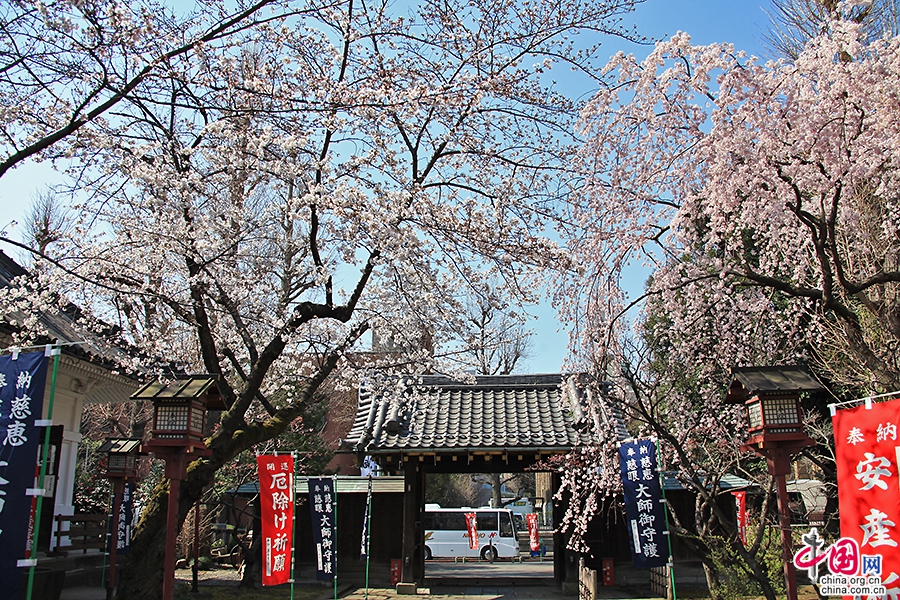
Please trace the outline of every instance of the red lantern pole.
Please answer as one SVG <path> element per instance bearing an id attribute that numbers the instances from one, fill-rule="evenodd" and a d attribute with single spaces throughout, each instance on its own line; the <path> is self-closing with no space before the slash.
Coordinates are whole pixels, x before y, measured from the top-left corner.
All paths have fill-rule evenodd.
<path id="1" fill-rule="evenodd" d="M 796 577 L 796 570 L 793 563 L 792 533 L 789 504 L 789 498 L 786 483 L 786 476 L 790 471 L 790 455 L 786 448 L 770 448 L 765 453 L 769 471 L 775 479 L 782 543 L 785 583 L 786 581 L 786 596 L 788 600 L 798 600 L 798 591 Z M 795 447 L 795 451 L 800 449 Z"/>
<path id="2" fill-rule="evenodd" d="M 166 461 L 166 476 L 170 480 L 167 507 L 166 541 L 162 592 L 162 600 L 173 600 L 174 596 L 175 562 L 177 539 L 177 521 L 180 492 L 180 482 L 184 478 L 186 457 L 185 452 L 177 452 L 173 453 L 166 453 L 163 457 Z"/>

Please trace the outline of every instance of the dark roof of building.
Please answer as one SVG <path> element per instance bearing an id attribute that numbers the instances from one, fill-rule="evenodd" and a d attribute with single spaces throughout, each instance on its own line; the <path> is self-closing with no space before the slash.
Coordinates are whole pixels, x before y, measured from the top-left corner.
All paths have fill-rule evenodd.
<path id="1" fill-rule="evenodd" d="M 90 331 L 78 321 L 85 316 L 81 308 L 71 303 L 64 303 L 60 308 L 50 311 L 45 311 L 39 315 L 39 321 L 46 334 L 34 341 L 38 344 L 64 344 L 83 341 L 83 344 L 68 345 L 63 348 L 63 353 L 89 362 L 96 363 L 110 369 L 116 369 L 132 355 L 137 352 L 133 349 L 128 349 L 117 346 L 111 346 L 100 338 L 98 334 Z M 28 276 L 29 272 L 6 254 L 0 250 L 0 288 L 12 287 L 15 278 Z M 0 331 L 12 333 L 18 330 L 22 315 L 15 313 L 0 315 Z M 124 376 L 134 378 L 133 374 L 122 372 Z M 111 335 L 113 330 L 109 327 Z"/>
<path id="2" fill-rule="evenodd" d="M 752 488 L 756 488 L 755 484 L 748 480 L 732 474 L 725 474 L 718 479 L 718 485 L 720 490 L 728 491 Z M 662 471 L 662 478 L 665 491 L 688 490 L 693 489 L 681 480 L 677 471 Z M 701 479 L 705 484 L 705 478 L 701 477 Z"/>
<path id="3" fill-rule="evenodd" d="M 364 476 L 321 476 L 333 480 L 335 491 L 339 493 L 368 493 L 369 478 Z M 400 476 L 378 476 L 372 478 L 372 493 L 404 493 L 404 478 Z M 234 495 L 253 496 L 259 493 L 259 480 L 245 483 L 237 487 L 226 491 L 227 494 Z M 308 494 L 308 481 L 312 476 L 294 476 L 294 489 L 296 494 Z"/>
<path id="4" fill-rule="evenodd" d="M 140 453 L 142 440 L 137 438 L 107 438 L 105 442 L 98 448 L 97 452 L 102 454 L 107 453 L 121 454 Z"/>
<path id="5" fill-rule="evenodd" d="M 376 455 L 401 452 L 478 451 L 535 450 L 545 452 L 566 452 L 577 446 L 593 443 L 592 428 L 587 426 L 582 398 L 572 396 L 562 374 L 540 375 L 475 376 L 473 381 L 464 382 L 441 376 L 408 376 L 389 380 L 375 392 L 372 385 L 361 384 L 356 421 L 345 442 L 345 447 L 359 453 Z"/>
<path id="6" fill-rule="evenodd" d="M 733 403 L 741 403 L 752 396 L 760 394 L 794 394 L 802 392 L 823 390 L 824 386 L 813 377 L 804 366 L 767 366 L 765 367 L 734 367 L 731 371 L 733 379 L 726 397 L 726 402 Z"/>

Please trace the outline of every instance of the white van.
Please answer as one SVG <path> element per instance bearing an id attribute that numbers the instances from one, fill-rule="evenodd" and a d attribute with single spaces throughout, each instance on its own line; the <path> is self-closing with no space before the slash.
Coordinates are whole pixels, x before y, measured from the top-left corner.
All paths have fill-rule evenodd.
<path id="1" fill-rule="evenodd" d="M 425 543 L 425 559 L 438 558 L 455 558 L 459 557 L 488 560 L 499 558 L 514 558 L 519 556 L 519 547 L 516 535 L 516 529 L 511 511 L 507 509 L 483 508 L 442 508 L 437 505 L 427 504 L 424 517 Z M 476 512 L 476 526 L 479 539 L 478 549 L 470 549 L 465 514 Z"/>

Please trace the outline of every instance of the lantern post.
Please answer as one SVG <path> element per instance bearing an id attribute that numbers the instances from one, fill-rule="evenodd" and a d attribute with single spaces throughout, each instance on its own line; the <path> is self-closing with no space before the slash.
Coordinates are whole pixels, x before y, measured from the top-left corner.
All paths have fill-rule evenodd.
<path id="1" fill-rule="evenodd" d="M 140 439 L 130 439 L 108 438 L 98 451 L 107 454 L 107 464 L 105 477 L 111 481 L 113 488 L 113 499 L 111 525 L 111 537 L 109 543 L 109 558 L 108 573 L 106 585 L 106 600 L 111 600 L 115 587 L 118 549 L 120 540 L 119 535 L 120 527 L 127 534 L 128 525 L 120 523 L 123 493 L 127 482 L 137 480 L 137 461 L 142 452 Z"/>
<path id="2" fill-rule="evenodd" d="M 211 400 L 219 399 L 214 375 L 197 375 L 170 381 L 153 381 L 134 393 L 131 398 L 135 400 L 150 400 L 153 404 L 153 424 L 150 442 L 145 445 L 145 450 L 153 452 L 156 457 L 166 461 L 165 474 L 169 482 L 166 524 L 166 538 L 162 596 L 162 600 L 172 600 L 174 595 L 174 581 L 178 520 L 178 508 L 181 481 L 185 478 L 188 464 L 194 460 L 212 454 L 204 443 L 206 424 L 206 416 Z"/>
<path id="3" fill-rule="evenodd" d="M 747 441 L 740 448 L 744 450 L 751 450 L 766 459 L 769 473 L 775 480 L 782 544 L 787 600 L 797 600 L 796 570 L 793 563 L 792 532 L 786 477 L 790 472 L 791 456 L 804 448 L 816 444 L 804 433 L 799 394 L 823 389 L 822 385 L 812 377 L 804 367 L 794 366 L 778 367 L 734 367 L 731 372 L 733 379 L 725 399 L 725 403 L 745 405 L 749 424 Z"/>

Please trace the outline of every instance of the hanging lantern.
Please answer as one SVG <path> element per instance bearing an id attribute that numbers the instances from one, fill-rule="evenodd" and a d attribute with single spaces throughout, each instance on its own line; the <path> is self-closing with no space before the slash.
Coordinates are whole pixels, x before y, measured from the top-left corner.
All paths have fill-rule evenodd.
<path id="1" fill-rule="evenodd" d="M 166 448 L 175 449 L 182 448 L 187 450 L 205 448 L 204 443 L 207 410 L 211 399 L 219 399 L 218 391 L 215 385 L 216 378 L 209 375 L 198 375 L 165 382 L 153 381 L 134 393 L 131 398 L 135 400 L 148 400 L 153 403 L 154 411 L 151 434 L 152 439 L 147 448 L 157 452 Z"/>

